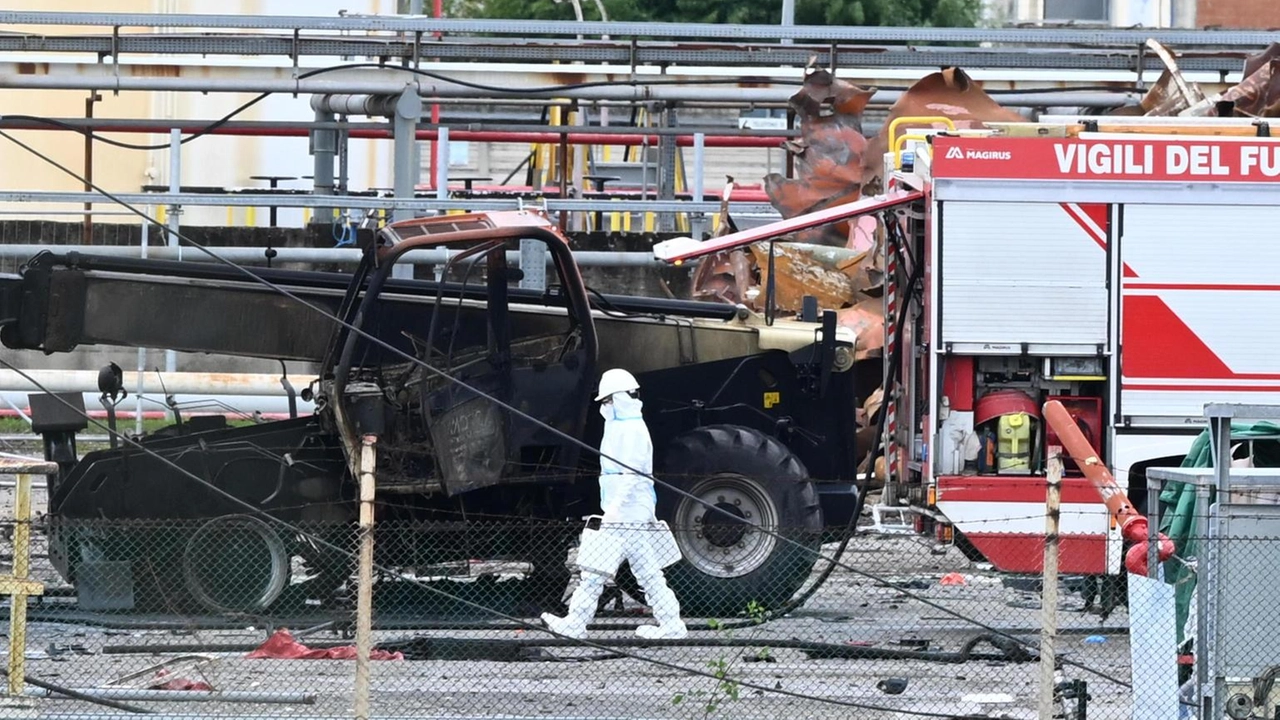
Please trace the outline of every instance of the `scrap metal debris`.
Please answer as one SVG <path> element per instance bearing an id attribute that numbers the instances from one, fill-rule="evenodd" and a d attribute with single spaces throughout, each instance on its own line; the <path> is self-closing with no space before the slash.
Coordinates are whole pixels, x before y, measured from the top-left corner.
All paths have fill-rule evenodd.
<path id="1" fill-rule="evenodd" d="M 1207 96 L 1197 83 L 1187 81 L 1178 66 L 1174 53 L 1154 39 L 1148 39 L 1146 47 L 1161 60 L 1165 67 L 1160 77 L 1136 106 L 1112 111 L 1110 115 L 1172 116 L 1187 117 L 1212 117 L 1225 115 L 1231 117 L 1280 117 L 1280 44 L 1273 43 L 1260 53 L 1246 58 L 1243 69 L 1243 81 L 1221 93 Z"/>
<path id="2" fill-rule="evenodd" d="M 181 690 L 213 692 L 215 689 L 211 674 L 219 660 L 212 655 L 194 654 L 175 657 L 114 679 L 102 685 L 103 688 L 120 688 L 146 690 Z M 185 676 L 192 673 L 201 679 L 197 680 Z"/>
<path id="3" fill-rule="evenodd" d="M 883 181 L 883 157 L 890 149 L 889 129 L 895 119 L 912 117 L 946 117 L 958 129 L 979 129 L 993 122 L 1017 122 L 1026 120 L 1021 114 L 1000 105 L 982 89 L 982 84 L 974 80 L 960 68 L 951 67 L 926 76 L 911 86 L 890 109 L 889 114 L 876 137 L 869 144 L 863 167 L 863 193 L 869 195 L 882 193 Z M 930 123 L 928 127 L 943 128 L 942 123 Z M 921 127 L 920 123 L 908 127 Z"/>
<path id="4" fill-rule="evenodd" d="M 800 138 L 787 142 L 784 146 L 794 159 L 795 177 L 789 179 L 775 172 L 765 177 L 765 189 L 771 203 L 786 219 L 861 198 L 863 184 L 861 168 L 873 155 L 867 155 L 868 141 L 862 133 L 862 114 L 876 90 L 862 88 L 835 77 L 829 71 L 818 69 L 808 73 L 800 90 L 788 102 L 800 120 Z M 796 233 L 795 241 L 826 245 L 845 245 L 850 235 L 849 222 L 843 222 Z"/>
<path id="5" fill-rule="evenodd" d="M 877 136 L 870 140 L 862 133 L 862 115 L 877 89 L 861 87 L 812 66 L 807 69 L 802 88 L 789 99 L 799 122 L 800 138 L 785 144 L 794 161 L 794 177 L 788 178 L 774 172 L 764 179 L 771 204 L 787 219 L 881 192 L 885 152 L 890 148 L 889 129 L 893 119 L 922 116 L 947 118 L 956 128 L 983 127 L 985 123 L 1024 120 L 1020 114 L 1002 107 L 960 68 L 948 68 L 919 80 L 898 99 Z M 768 298 L 765 288 L 773 281 L 773 310 L 782 313 L 800 314 L 806 296 L 816 297 L 819 309 L 837 311 L 837 324 L 851 330 L 856 338 L 855 361 L 883 356 L 885 342 L 883 242 L 884 232 L 879 218 L 865 217 L 801 231 L 779 241 L 712 255 L 701 260 L 693 278 L 693 298 L 745 305 L 761 313 Z M 858 447 L 873 447 L 879 400 L 859 417 Z M 735 230 L 726 202 L 722 204 L 717 235 Z M 877 482 L 883 482 L 884 464 L 879 460 L 873 470 Z"/>

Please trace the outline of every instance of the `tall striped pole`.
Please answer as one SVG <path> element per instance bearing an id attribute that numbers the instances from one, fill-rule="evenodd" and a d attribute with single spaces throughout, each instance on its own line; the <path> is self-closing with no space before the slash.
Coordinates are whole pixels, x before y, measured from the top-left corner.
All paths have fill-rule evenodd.
<path id="1" fill-rule="evenodd" d="M 886 355 L 882 388 L 882 412 L 886 413 L 884 445 L 885 473 L 885 484 L 881 503 L 886 504 L 893 502 L 896 495 L 893 485 L 897 467 L 897 403 L 898 389 L 890 383 L 896 369 L 887 364 L 891 353 Z M 885 313 L 886 348 L 890 348 L 897 333 L 898 297 L 898 268 L 895 233 L 890 230 L 888 223 L 896 221 L 891 213 L 883 215 L 882 228 L 884 233 L 885 291 L 884 295 Z M 869 470 L 874 474 L 874 466 Z"/>

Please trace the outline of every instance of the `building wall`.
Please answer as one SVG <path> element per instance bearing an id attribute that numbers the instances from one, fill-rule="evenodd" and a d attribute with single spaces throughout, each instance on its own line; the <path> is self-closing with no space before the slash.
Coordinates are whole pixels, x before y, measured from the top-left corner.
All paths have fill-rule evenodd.
<path id="1" fill-rule="evenodd" d="M 1197 0 L 1197 25 L 1201 27 L 1215 27 L 1249 29 L 1280 29 L 1280 1 L 1274 0 Z"/>
<path id="2" fill-rule="evenodd" d="M 207 136 L 186 143 L 181 150 L 181 184 L 230 187 L 266 187 L 266 183 L 252 178 L 256 175 L 284 175 L 300 179 L 283 184 L 287 187 L 308 187 L 313 169 L 307 138 L 267 138 Z M 339 10 L 373 14 L 394 12 L 395 0 L 208 0 L 94 0 L 91 9 L 96 12 L 201 13 L 260 15 L 304 14 L 335 17 Z M 145 92 L 102 93 L 93 110 L 96 117 L 216 120 L 254 97 L 250 94 Z M 117 148 L 100 142 L 94 144 L 92 168 L 94 183 L 111 192 L 140 192 L 145 185 L 169 185 L 169 149 L 135 150 Z M 83 191 L 82 183 L 10 142 L 0 140 L 0 164 L 23 171 L 0 174 L 0 190 Z M 87 92 L 0 90 L 0 113 L 73 118 L 84 117 Z M 351 142 L 351 188 L 388 187 L 392 184 L 391 142 L 360 140 Z M 85 146 L 81 136 L 61 131 L 19 131 L 12 134 L 62 164 L 82 174 L 85 168 Z M 241 120 L 312 120 L 308 97 L 271 96 L 236 117 Z M 266 209 L 187 208 L 181 219 L 184 224 L 268 224 Z M 4 5 L 10 10 L 86 11 L 85 0 L 11 0 Z M 29 204 L 0 206 L 0 212 L 76 213 L 80 205 Z M 168 135 L 116 134 L 112 138 L 140 145 L 167 145 Z M 100 28 L 34 27 L 9 27 L 10 32 L 55 33 L 98 32 Z M 303 217 L 301 210 L 280 210 L 281 225 L 301 225 Z M 136 218 L 123 215 L 103 215 L 98 222 L 136 222 Z M 288 58 L 246 58 L 245 62 L 288 64 Z M 62 54 L 57 60 L 92 63 L 92 58 Z M 210 59 L 195 57 L 194 62 L 237 62 L 235 57 Z M 117 213 L 121 209 L 100 203 L 94 209 Z M 151 28 L 124 28 L 122 32 L 156 32 Z M 199 31 L 174 27 L 164 32 Z M 324 58 L 309 60 L 316 65 L 328 64 Z"/>

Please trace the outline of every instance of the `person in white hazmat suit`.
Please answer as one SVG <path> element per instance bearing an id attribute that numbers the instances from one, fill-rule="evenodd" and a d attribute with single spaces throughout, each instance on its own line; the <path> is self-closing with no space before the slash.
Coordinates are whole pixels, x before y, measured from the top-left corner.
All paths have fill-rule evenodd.
<path id="1" fill-rule="evenodd" d="M 642 625 L 635 632 L 646 639 L 680 639 L 687 635 L 677 598 L 667 584 L 662 569 L 680 560 L 680 553 L 669 528 L 655 517 L 656 495 L 652 475 L 652 442 L 641 412 L 643 405 L 636 395 L 640 385 L 628 371 L 616 368 L 603 373 L 596 400 L 601 402 L 600 411 L 605 420 L 600 449 L 601 473 L 599 477 L 602 513 L 597 530 L 589 522 L 578 551 L 579 583 L 571 597 L 565 618 L 544 612 L 541 617 L 551 631 L 573 638 L 584 637 L 588 623 L 594 618 L 601 592 L 624 560 L 628 561 L 659 625 Z"/>

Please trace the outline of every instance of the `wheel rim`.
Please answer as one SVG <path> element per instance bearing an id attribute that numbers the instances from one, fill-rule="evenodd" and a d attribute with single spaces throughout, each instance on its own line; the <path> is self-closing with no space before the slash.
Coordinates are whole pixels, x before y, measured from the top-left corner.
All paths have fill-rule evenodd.
<path id="1" fill-rule="evenodd" d="M 183 567 L 187 588 L 197 600 L 210 609 L 225 612 L 250 612 L 263 610 L 278 598 L 288 581 L 289 557 L 281 540 L 268 525 L 255 518 L 243 516 L 225 516 L 208 521 L 188 539 L 184 552 Z"/>
<path id="2" fill-rule="evenodd" d="M 702 503 L 683 496 L 677 507 L 674 527 L 676 538 L 685 560 L 700 572 L 719 578 L 733 578 L 749 574 L 762 566 L 773 552 L 777 542 L 774 536 L 759 529 L 777 531 L 778 511 L 774 502 L 758 483 L 745 476 L 734 474 L 720 474 L 698 482 L 689 490 Z M 709 509 L 703 502 L 729 513 L 731 517 Z"/>

